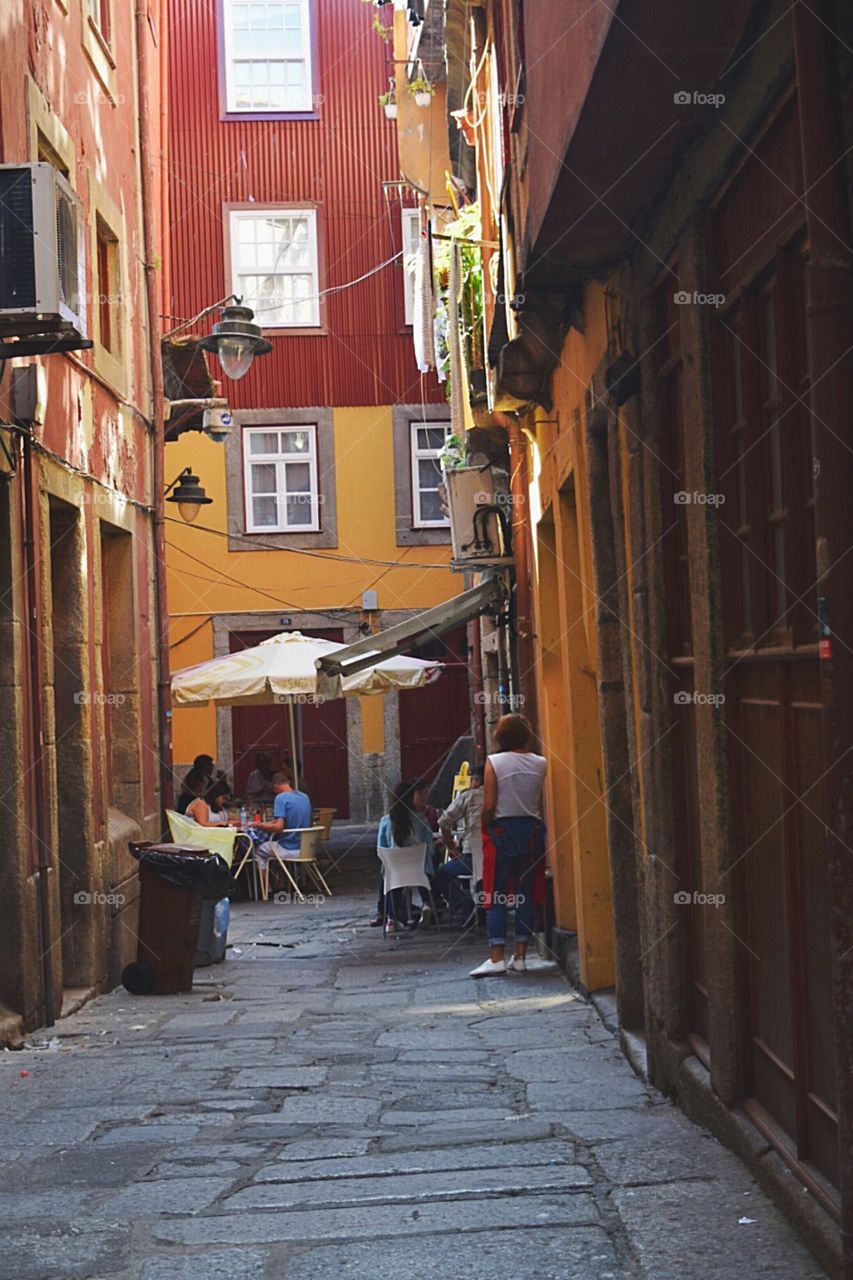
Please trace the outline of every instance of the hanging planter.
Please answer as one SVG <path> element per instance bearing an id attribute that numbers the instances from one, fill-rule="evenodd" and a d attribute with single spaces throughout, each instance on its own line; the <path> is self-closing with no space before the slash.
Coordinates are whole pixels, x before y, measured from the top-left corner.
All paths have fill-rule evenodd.
<path id="1" fill-rule="evenodd" d="M 429 107 L 432 100 L 433 92 L 432 86 L 423 74 L 420 74 L 407 84 L 407 91 L 414 99 L 417 106 L 423 108 Z"/>
<path id="2" fill-rule="evenodd" d="M 394 76 L 389 77 L 389 89 L 379 96 L 378 100 L 383 109 L 387 119 L 391 120 L 395 120 L 397 116 L 397 107 L 395 91 L 396 86 Z"/>

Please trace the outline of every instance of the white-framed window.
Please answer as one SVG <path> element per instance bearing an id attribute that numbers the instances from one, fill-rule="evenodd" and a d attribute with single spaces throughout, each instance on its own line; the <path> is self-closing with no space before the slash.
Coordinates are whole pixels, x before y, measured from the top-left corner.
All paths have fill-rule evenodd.
<path id="1" fill-rule="evenodd" d="M 412 488 L 413 504 L 413 523 L 416 528 L 440 528 L 449 526 L 449 519 L 442 510 L 438 492 L 442 479 L 439 454 L 450 431 L 450 423 L 439 421 L 414 421 L 410 423 L 411 435 Z"/>
<path id="2" fill-rule="evenodd" d="M 309 113 L 315 106 L 311 49 L 311 0 L 224 0 L 224 32 L 227 111 L 263 114 Z"/>
<path id="3" fill-rule="evenodd" d="M 403 208 L 402 213 L 403 276 L 404 290 L 405 324 L 413 325 L 414 315 L 415 259 L 420 248 L 420 211 L 416 208 Z"/>
<path id="4" fill-rule="evenodd" d="M 320 530 L 319 508 L 320 504 L 317 475 L 316 425 L 245 427 L 243 432 L 246 532 L 316 532 Z"/>
<path id="5" fill-rule="evenodd" d="M 263 207 L 243 210 L 231 210 L 230 217 L 232 291 L 254 310 L 257 323 L 264 328 L 320 327 L 319 282 L 316 209 Z"/>

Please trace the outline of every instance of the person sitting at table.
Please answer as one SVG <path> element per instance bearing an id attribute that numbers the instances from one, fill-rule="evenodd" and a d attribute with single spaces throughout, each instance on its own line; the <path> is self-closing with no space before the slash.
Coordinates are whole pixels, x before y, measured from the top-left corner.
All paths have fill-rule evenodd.
<path id="1" fill-rule="evenodd" d="M 198 797 L 203 796 L 209 784 L 203 773 L 193 767 L 189 770 L 184 779 L 175 806 L 176 811 L 181 814 L 185 814 L 189 805 Z"/>
<path id="2" fill-rule="evenodd" d="M 271 821 L 253 824 L 256 831 L 268 833 L 271 838 L 258 846 L 255 851 L 255 859 L 265 865 L 276 852 L 283 859 L 298 857 L 301 846 L 300 829 L 310 828 L 313 824 L 313 809 L 311 801 L 307 794 L 293 788 L 291 772 L 286 767 L 273 774 L 272 784 L 275 795 L 273 810 L 274 816 Z"/>
<path id="3" fill-rule="evenodd" d="M 214 770 L 214 762 L 213 757 L 207 754 L 201 754 L 196 756 L 193 762 L 192 769 L 202 774 L 205 778 L 207 787 L 218 777 Z"/>
<path id="4" fill-rule="evenodd" d="M 412 782 L 400 782 L 393 792 L 389 811 L 381 820 L 377 837 L 377 849 L 399 848 L 420 844 L 425 844 L 424 870 L 431 882 L 435 874 L 435 846 L 432 832 L 422 810 L 426 795 L 426 785 L 419 779 Z M 385 931 L 391 933 L 403 927 L 412 927 L 418 920 L 400 921 L 403 902 L 403 890 L 397 890 L 386 896 L 381 882 L 377 909 L 380 920 L 384 920 Z M 432 923 L 430 907 L 423 905 L 420 914 L 420 923 L 426 928 Z"/>
<path id="5" fill-rule="evenodd" d="M 250 774 L 246 786 L 247 798 L 252 805 L 261 807 L 274 802 L 275 796 L 273 785 L 274 768 L 272 756 L 266 752 L 258 752 L 255 756 L 255 767 Z"/>
<path id="6" fill-rule="evenodd" d="M 227 808 L 227 802 L 230 797 L 230 787 L 226 779 L 216 780 L 203 794 L 198 794 L 186 810 L 186 816 L 193 819 L 198 825 L 206 827 L 231 825 L 229 819 Z"/>
<path id="7" fill-rule="evenodd" d="M 436 868 L 436 878 L 441 895 L 451 904 L 455 884 L 459 877 L 474 876 L 474 886 L 482 876 L 482 848 L 483 768 L 475 767 L 470 774 L 471 783 L 469 788 L 460 792 L 438 819 L 438 827 L 451 858 Z M 462 831 L 461 847 L 456 838 L 456 831 L 461 825 Z"/>
<path id="8" fill-rule="evenodd" d="M 422 814 L 434 836 L 439 830 L 438 821 L 441 811 L 428 803 L 430 784 L 426 779 L 420 777 L 414 782 L 415 792 L 415 802 L 414 806 L 418 812 Z"/>

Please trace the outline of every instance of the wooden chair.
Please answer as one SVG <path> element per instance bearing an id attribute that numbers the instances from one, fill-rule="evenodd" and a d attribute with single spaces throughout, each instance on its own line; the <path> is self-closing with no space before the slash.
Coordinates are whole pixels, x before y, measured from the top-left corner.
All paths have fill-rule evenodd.
<path id="1" fill-rule="evenodd" d="M 269 892 L 269 878 L 270 860 L 274 857 L 299 901 L 304 902 L 306 898 L 291 870 L 295 866 L 303 867 L 326 896 L 333 895 L 317 865 L 317 852 L 323 828 L 317 825 L 307 828 L 285 830 L 279 835 L 300 834 L 300 848 L 296 856 L 288 851 L 288 856 L 284 857 L 277 840 L 268 841 L 268 856 L 264 862 L 257 856 L 260 850 L 254 851 L 260 878 L 262 899 L 266 902 Z"/>
<path id="2" fill-rule="evenodd" d="M 331 859 L 329 845 L 332 823 L 337 810 L 330 807 L 322 807 L 314 809 L 313 816 L 313 824 L 322 828 L 322 832 L 319 842 L 323 852 L 327 858 Z"/>

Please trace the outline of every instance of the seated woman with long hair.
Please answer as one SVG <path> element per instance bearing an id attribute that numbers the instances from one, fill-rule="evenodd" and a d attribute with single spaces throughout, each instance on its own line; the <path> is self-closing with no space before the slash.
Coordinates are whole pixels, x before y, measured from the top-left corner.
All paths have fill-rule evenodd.
<path id="1" fill-rule="evenodd" d="M 199 825 L 205 827 L 235 825 L 230 823 L 227 808 L 227 802 L 230 796 L 230 786 L 224 778 L 213 782 L 204 794 L 198 794 L 186 810 L 186 816 L 193 819 Z"/>
<path id="2" fill-rule="evenodd" d="M 399 848 L 421 844 L 425 845 L 425 872 L 431 880 L 435 873 L 435 847 L 432 829 L 418 806 L 426 785 L 418 780 L 412 782 L 401 782 L 393 790 L 388 813 L 381 819 L 377 839 L 377 849 Z M 381 886 L 377 913 L 387 932 L 394 932 L 403 927 L 411 927 L 411 921 L 400 922 L 400 914 L 404 900 L 402 890 L 395 890 L 386 896 Z M 421 923 L 426 926 L 432 922 L 429 906 L 423 906 L 420 918 Z"/>

